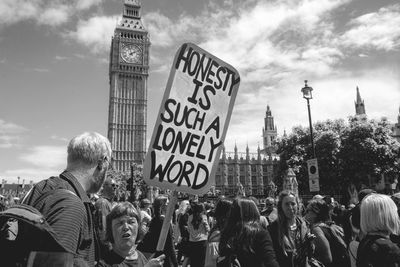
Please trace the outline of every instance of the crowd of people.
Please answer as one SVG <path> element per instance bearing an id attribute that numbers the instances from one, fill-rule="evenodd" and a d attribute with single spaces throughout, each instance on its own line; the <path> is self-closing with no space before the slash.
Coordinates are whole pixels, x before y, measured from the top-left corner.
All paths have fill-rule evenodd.
<path id="1" fill-rule="evenodd" d="M 330 196 L 316 195 L 305 204 L 291 191 L 281 191 L 276 199 L 269 197 L 265 199 L 265 206 L 261 208 L 257 199 L 250 197 L 238 196 L 234 198 L 221 197 L 214 202 L 203 202 L 196 198 L 180 200 L 176 206 L 166 234 L 166 242 L 162 251 L 156 251 L 170 199 L 167 195 L 159 195 L 152 201 L 146 198 L 133 203 L 115 201 L 117 182 L 105 176 L 110 165 L 111 147 L 106 137 L 96 133 L 84 133 L 72 139 L 69 144 L 66 170 L 58 176 L 43 180 L 35 185 L 22 200 L 22 205 L 36 208 L 43 216 L 55 234 L 55 240 L 62 248 L 63 253 L 69 255 L 64 266 L 81 266 L 146 267 L 160 266 L 173 267 L 268 266 L 298 267 L 319 266 L 333 267 L 400 266 L 400 221 L 399 217 L 400 193 L 390 196 L 377 193 L 370 189 L 361 190 L 358 195 L 359 201 L 356 205 L 342 206 Z M 51 266 L 52 257 L 43 252 L 35 254 L 33 261 L 46 262 Z M 100 192 L 99 199 L 91 199 L 88 195 Z"/>

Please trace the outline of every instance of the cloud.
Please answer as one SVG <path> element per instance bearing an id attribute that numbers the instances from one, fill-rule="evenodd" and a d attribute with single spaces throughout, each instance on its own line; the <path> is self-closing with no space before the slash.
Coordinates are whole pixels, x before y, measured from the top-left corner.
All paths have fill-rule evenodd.
<path id="1" fill-rule="evenodd" d="M 0 24 L 6 25 L 10 25 L 20 21 L 22 21 L 34 18 L 38 15 L 39 11 L 39 6 L 38 1 L 14 0 L 2 0 L 0 3 Z"/>
<path id="2" fill-rule="evenodd" d="M 75 16 L 79 16 L 84 11 L 90 8 L 101 4 L 102 0 L 75 0 L 71 1 L 51 0 L 2 0 L 0 3 L 0 25 L 11 25 L 23 21 L 31 20 L 40 25 L 48 25 L 56 27 L 64 24 L 71 20 Z"/>
<path id="3" fill-rule="evenodd" d="M 25 127 L 15 124 L 11 122 L 7 122 L 1 119 L 0 120 L 0 148 L 11 148 L 20 145 L 21 142 L 23 138 L 23 134 L 27 132 L 28 131 Z"/>
<path id="4" fill-rule="evenodd" d="M 343 57 L 343 52 L 331 41 L 335 39 L 333 15 L 338 8 L 348 4 L 350 0 L 315 0 L 311 1 L 247 1 L 243 3 L 236 3 L 232 1 L 225 1 L 221 7 L 219 2 L 215 1 L 196 16 L 183 14 L 177 18 L 171 19 L 158 12 L 147 13 L 144 17 L 144 23 L 151 34 L 153 51 L 174 46 L 185 41 L 189 41 L 200 44 L 200 46 L 235 66 L 240 66 L 239 71 L 246 76 L 252 77 L 254 81 L 260 81 L 265 79 L 262 74 L 267 72 L 275 75 L 289 71 L 302 72 L 318 72 L 317 75 L 324 75 L 330 72 L 340 61 Z"/>
<path id="5" fill-rule="evenodd" d="M 350 29 L 340 37 L 340 41 L 347 47 L 351 47 L 355 46 L 358 48 L 383 50 L 386 51 L 395 50 L 400 48 L 400 4 L 395 4 L 380 9 L 376 12 L 365 14 L 354 19 L 349 22 Z"/>
<path id="6" fill-rule="evenodd" d="M 50 72 L 50 70 L 45 68 L 35 68 L 33 69 L 35 72 L 44 73 Z"/>
<path id="7" fill-rule="evenodd" d="M 25 153 L 20 156 L 20 159 L 25 162 L 33 165 L 38 167 L 54 169 L 55 168 L 61 168 L 66 165 L 67 152 L 65 146 L 37 146 L 30 149 L 28 153 Z"/>
<path id="8" fill-rule="evenodd" d="M 55 58 L 55 60 L 59 61 L 63 61 L 68 59 L 68 57 L 56 55 Z"/>
<path id="9" fill-rule="evenodd" d="M 76 3 L 76 8 L 79 10 L 85 10 L 91 8 L 92 6 L 96 6 L 100 4 L 101 4 L 102 0 L 77 0 Z"/>
<path id="10" fill-rule="evenodd" d="M 52 140 L 61 141 L 65 143 L 69 142 L 68 138 L 62 137 L 57 135 L 53 135 L 50 137 Z"/>
<path id="11" fill-rule="evenodd" d="M 46 9 L 42 12 L 38 18 L 38 24 L 53 26 L 55 27 L 63 24 L 67 22 L 69 18 L 69 15 L 71 11 L 69 7 L 62 5 L 64 6 L 60 6 Z"/>
<path id="12" fill-rule="evenodd" d="M 98 17 L 93 17 L 87 20 L 80 20 L 77 26 L 76 31 L 70 32 L 65 36 L 71 38 L 77 42 L 86 46 L 94 53 L 103 53 L 109 51 L 110 48 L 111 38 L 113 35 L 117 20 L 120 16 L 96 16 Z"/>

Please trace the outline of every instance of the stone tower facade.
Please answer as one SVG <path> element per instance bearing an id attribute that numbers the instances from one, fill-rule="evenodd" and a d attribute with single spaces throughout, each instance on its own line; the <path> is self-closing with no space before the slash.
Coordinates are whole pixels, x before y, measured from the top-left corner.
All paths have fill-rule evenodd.
<path id="1" fill-rule="evenodd" d="M 356 90 L 357 90 L 355 106 L 356 116 L 362 117 L 366 117 L 365 106 L 363 98 L 362 100 L 361 98 L 358 86 L 357 86 Z"/>
<path id="2" fill-rule="evenodd" d="M 123 171 L 129 171 L 131 163 L 137 163 L 141 164 L 144 159 L 146 147 L 147 103 L 147 85 L 149 66 L 149 52 L 150 42 L 148 33 L 144 27 L 141 20 L 141 4 L 139 0 L 125 0 L 122 18 L 116 27 L 112 39 L 110 53 L 109 76 L 110 93 L 109 98 L 108 137 L 111 143 L 113 151 L 113 167 L 118 170 Z"/>
<path id="3" fill-rule="evenodd" d="M 263 148 L 262 152 L 269 155 L 273 153 L 274 151 L 274 144 L 277 137 L 277 128 L 275 124 L 274 123 L 274 119 L 271 112 L 269 105 L 267 105 L 267 109 L 266 114 L 264 120 L 264 126 L 262 131 L 263 143 Z"/>

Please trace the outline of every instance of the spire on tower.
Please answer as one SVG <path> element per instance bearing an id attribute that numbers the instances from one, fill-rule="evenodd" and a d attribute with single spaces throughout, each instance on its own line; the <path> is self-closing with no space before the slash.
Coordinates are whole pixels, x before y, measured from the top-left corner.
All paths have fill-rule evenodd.
<path id="1" fill-rule="evenodd" d="M 357 93 L 356 94 L 356 100 L 355 104 L 356 116 L 366 116 L 364 100 L 361 97 L 358 86 L 356 88 Z"/>

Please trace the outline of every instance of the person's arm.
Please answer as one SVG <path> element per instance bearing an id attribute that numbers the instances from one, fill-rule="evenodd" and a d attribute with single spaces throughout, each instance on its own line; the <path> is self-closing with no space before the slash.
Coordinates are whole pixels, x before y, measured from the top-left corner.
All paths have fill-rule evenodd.
<path id="1" fill-rule="evenodd" d="M 314 240 L 315 248 L 315 253 L 314 251 L 315 258 L 322 262 L 324 265 L 328 266 L 332 261 L 332 256 L 330 247 L 328 239 L 325 237 L 324 233 L 321 229 L 320 227 L 313 227 L 311 231 L 316 237 Z"/>
<path id="2" fill-rule="evenodd" d="M 205 228 L 207 234 L 208 232 L 209 234 L 210 229 L 210 225 L 209 225 L 207 216 L 205 215 L 203 215 L 203 224 Z"/>
<path id="3" fill-rule="evenodd" d="M 279 264 L 276 258 L 275 252 L 272 241 L 271 237 L 268 230 L 263 229 L 257 234 L 255 242 L 255 248 L 256 256 L 260 258 L 263 264 L 263 266 L 268 267 L 279 267 Z"/>
<path id="4" fill-rule="evenodd" d="M 170 225 L 165 245 L 165 251 L 167 256 L 169 256 L 171 262 L 173 267 L 178 267 L 178 263 L 175 251 L 175 247 L 173 242 L 172 233 L 173 232 L 172 229 L 171 225 Z"/>

